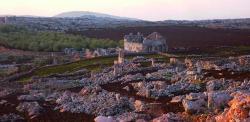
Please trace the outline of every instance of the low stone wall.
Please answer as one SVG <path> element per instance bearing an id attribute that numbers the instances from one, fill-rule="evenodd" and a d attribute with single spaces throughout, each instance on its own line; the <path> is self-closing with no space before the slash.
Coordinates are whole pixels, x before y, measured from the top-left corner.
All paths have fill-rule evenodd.
<path id="1" fill-rule="evenodd" d="M 30 71 L 18 73 L 5 78 L 0 82 L 9 82 L 17 80 L 23 78 L 21 77 L 25 77 L 31 75 L 32 75 L 32 73 L 38 68 L 34 68 L 30 70 Z"/>
<path id="2" fill-rule="evenodd" d="M 65 65 L 74 63 L 79 62 L 77 61 L 75 62 L 70 62 L 62 64 L 50 65 L 43 66 L 38 68 L 34 68 L 29 71 L 25 72 L 18 73 L 5 78 L 0 82 L 9 82 L 18 80 L 24 77 L 32 75 L 35 71 L 43 68 L 47 68 L 61 65 Z M 158 54 L 156 53 L 147 53 L 142 52 L 138 53 L 125 53 L 125 56 L 132 56 L 143 55 Z M 97 58 L 104 57 L 102 58 L 109 57 L 113 57 L 118 56 L 117 53 L 116 55 L 112 55 L 106 56 L 94 57 Z M 83 60 L 87 60 L 89 59 L 85 59 Z"/>

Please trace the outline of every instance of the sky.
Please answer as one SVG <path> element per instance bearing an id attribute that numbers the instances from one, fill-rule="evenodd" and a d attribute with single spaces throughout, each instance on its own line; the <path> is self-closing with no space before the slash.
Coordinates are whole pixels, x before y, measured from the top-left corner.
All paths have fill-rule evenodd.
<path id="1" fill-rule="evenodd" d="M 0 15 L 24 15 L 47 16 L 53 16 L 60 13 L 70 11 L 88 11 L 104 13 L 113 15 L 154 21 L 167 20 L 192 20 L 215 19 L 220 19 L 243 18 L 250 18 L 250 0 L 0 0 Z"/>

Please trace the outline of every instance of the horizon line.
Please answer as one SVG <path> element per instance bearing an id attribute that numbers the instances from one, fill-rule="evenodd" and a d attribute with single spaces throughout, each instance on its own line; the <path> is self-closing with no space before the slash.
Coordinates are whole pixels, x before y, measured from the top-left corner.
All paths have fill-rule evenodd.
<path id="1" fill-rule="evenodd" d="M 114 16 L 125 18 L 135 19 L 143 21 L 157 22 L 164 21 L 201 21 L 218 20 L 228 20 L 245 19 L 250 19 L 250 17 L 238 17 L 222 18 L 224 17 L 220 18 L 212 18 L 196 19 L 168 19 L 154 20 L 150 20 L 138 18 L 123 16 L 110 14 L 106 13 L 90 11 L 84 11 L 76 10 L 74 11 L 67 11 L 61 12 L 57 14 L 51 16 L 47 16 L 33 15 L 26 14 L 20 15 L 10 14 L 0 15 L 0 17 L 23 17 L 40 18 L 79 18 L 77 17 L 55 17 L 55 16 L 63 13 L 74 12 L 87 12 L 103 14 Z"/>

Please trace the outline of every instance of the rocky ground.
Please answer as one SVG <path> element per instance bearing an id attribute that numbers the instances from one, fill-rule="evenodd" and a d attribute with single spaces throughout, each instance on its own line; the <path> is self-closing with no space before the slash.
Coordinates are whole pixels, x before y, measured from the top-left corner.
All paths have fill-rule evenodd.
<path id="1" fill-rule="evenodd" d="M 55 74 L 44 77 L 33 77 L 28 84 L 24 84 L 17 82 L 9 82 L 1 83 L 0 92 L 0 121 L 87 121 L 105 122 L 128 121 L 136 121 L 140 122 L 149 121 L 157 122 L 194 121 L 209 121 L 213 122 L 236 121 L 250 121 L 249 115 L 250 105 L 250 86 L 248 66 L 249 59 L 246 55 L 241 57 L 237 57 L 209 59 L 205 58 L 199 59 L 185 59 L 185 61 L 172 60 L 170 63 L 156 62 L 151 65 L 142 65 L 143 62 L 152 60 L 142 57 L 138 57 L 120 64 L 116 64 L 110 67 L 103 68 L 101 72 L 91 73 L 86 69 L 83 69 L 70 74 Z"/>

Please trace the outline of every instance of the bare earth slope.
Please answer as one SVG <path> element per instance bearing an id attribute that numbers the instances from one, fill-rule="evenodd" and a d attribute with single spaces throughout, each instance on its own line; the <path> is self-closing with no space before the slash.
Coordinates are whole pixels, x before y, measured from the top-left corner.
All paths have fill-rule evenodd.
<path id="1" fill-rule="evenodd" d="M 72 33 L 84 35 L 89 37 L 102 38 L 107 38 L 117 40 L 121 40 L 125 34 L 129 34 L 131 32 L 135 33 L 140 32 L 141 32 L 145 35 L 147 35 L 151 33 L 156 31 L 160 33 L 167 38 L 168 44 L 172 47 L 199 47 L 220 46 L 250 45 L 250 30 L 246 30 L 224 29 L 213 29 L 197 27 L 185 26 L 150 26 L 146 27 L 124 27 L 118 28 L 102 29 L 98 29 L 79 32 L 69 32 L 67 33 Z"/>

